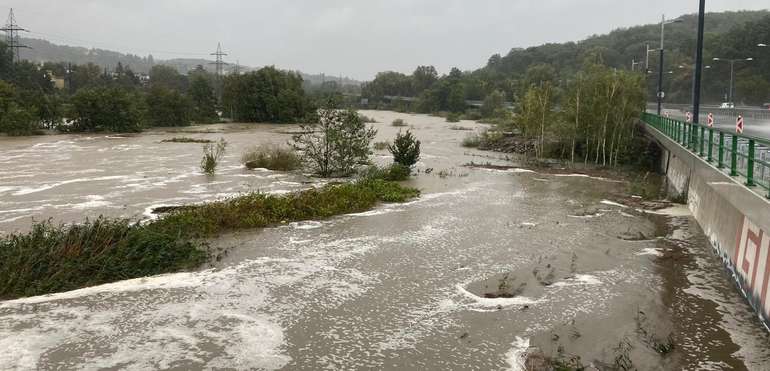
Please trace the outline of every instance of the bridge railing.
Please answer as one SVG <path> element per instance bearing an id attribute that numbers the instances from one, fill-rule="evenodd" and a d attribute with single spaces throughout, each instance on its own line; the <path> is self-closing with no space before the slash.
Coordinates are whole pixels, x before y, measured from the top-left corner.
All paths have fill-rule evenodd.
<path id="1" fill-rule="evenodd" d="M 770 140 L 749 136 L 674 119 L 663 117 L 649 113 L 642 113 L 642 120 L 694 154 L 702 158 L 733 177 L 741 176 L 746 179 L 746 187 L 760 187 L 770 199 Z"/>

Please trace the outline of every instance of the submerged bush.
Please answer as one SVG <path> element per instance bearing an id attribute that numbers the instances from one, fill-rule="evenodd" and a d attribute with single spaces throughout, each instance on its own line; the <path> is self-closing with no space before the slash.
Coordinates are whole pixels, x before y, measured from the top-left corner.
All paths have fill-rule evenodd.
<path id="1" fill-rule="evenodd" d="M 398 132 L 393 145 L 389 145 L 388 149 L 393 156 L 395 162 L 409 168 L 414 165 L 419 161 L 420 155 L 420 141 L 415 138 L 416 137 L 408 130 L 404 133 Z"/>
<path id="2" fill-rule="evenodd" d="M 247 168 L 252 169 L 262 168 L 277 171 L 290 171 L 298 169 L 302 166 L 302 159 L 291 149 L 275 145 L 263 145 L 250 149 L 242 155 L 241 161 Z"/>
<path id="3" fill-rule="evenodd" d="M 419 195 L 418 190 L 380 179 L 366 178 L 356 182 L 327 186 L 281 196 L 254 193 L 207 204 L 174 209 L 163 218 L 145 223 L 135 223 L 129 220 L 100 218 L 80 225 L 54 226 L 49 223 L 35 224 L 30 232 L 0 237 L 0 293 L 0 300 L 64 291 L 116 281 L 198 268 L 212 257 L 202 239 L 214 237 L 224 232 L 242 229 L 267 227 L 287 222 L 326 218 L 336 215 L 368 210 L 379 202 L 404 202 Z"/>
<path id="4" fill-rule="evenodd" d="M 376 142 L 373 144 L 373 148 L 376 150 L 387 150 L 390 145 L 390 143 L 386 141 L 382 142 Z"/>
<path id="5" fill-rule="evenodd" d="M 390 181 L 403 181 L 408 179 L 411 174 L 411 170 L 409 167 L 396 163 L 394 163 L 386 167 L 370 166 L 360 174 L 361 178 L 364 179 L 371 180 L 376 179 Z"/>
<path id="6" fill-rule="evenodd" d="M 409 125 L 402 119 L 396 119 L 392 122 L 392 126 L 397 127 L 405 127 Z"/>
<path id="7" fill-rule="evenodd" d="M 458 113 L 450 112 L 447 116 L 446 121 L 450 123 L 455 123 L 460 122 L 460 116 Z"/>
<path id="8" fill-rule="evenodd" d="M 213 175 L 215 172 L 219 162 L 224 155 L 226 151 L 227 143 L 222 137 L 217 143 L 209 143 L 204 145 L 203 150 L 203 157 L 201 163 L 201 169 L 205 174 Z"/>
<path id="9" fill-rule="evenodd" d="M 472 134 L 465 137 L 462 142 L 462 146 L 465 147 L 472 148 L 476 148 L 480 146 L 481 144 L 481 137 L 477 134 Z"/>

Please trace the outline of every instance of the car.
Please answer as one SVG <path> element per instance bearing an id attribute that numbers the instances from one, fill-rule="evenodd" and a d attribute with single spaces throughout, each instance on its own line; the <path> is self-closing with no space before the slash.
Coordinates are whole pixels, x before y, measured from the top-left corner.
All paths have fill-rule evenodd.
<path id="1" fill-rule="evenodd" d="M 734 103 L 729 102 L 725 102 L 720 105 L 720 109 L 734 109 L 735 107 Z"/>

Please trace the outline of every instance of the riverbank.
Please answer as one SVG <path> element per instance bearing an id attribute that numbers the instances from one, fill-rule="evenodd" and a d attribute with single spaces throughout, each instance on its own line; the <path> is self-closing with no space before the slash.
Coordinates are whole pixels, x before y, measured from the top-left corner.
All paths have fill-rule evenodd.
<path id="1" fill-rule="evenodd" d="M 56 226 L 48 222 L 34 224 L 31 232 L 12 234 L 0 239 L 0 300 L 72 290 L 115 281 L 193 269 L 218 256 L 218 252 L 209 250 L 205 240 L 227 231 L 260 228 L 291 222 L 328 218 L 335 215 L 366 211 L 381 202 L 404 202 L 419 195 L 418 190 L 401 186 L 393 182 L 367 179 L 345 184 L 332 185 L 281 196 L 254 193 L 205 204 L 180 208 L 159 219 L 145 223 L 124 219 L 112 219 L 101 217 L 81 224 Z"/>

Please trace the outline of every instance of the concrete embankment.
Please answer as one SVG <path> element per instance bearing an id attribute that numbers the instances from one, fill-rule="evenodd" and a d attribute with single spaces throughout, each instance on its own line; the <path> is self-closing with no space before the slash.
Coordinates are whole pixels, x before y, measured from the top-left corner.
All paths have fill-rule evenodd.
<path id="1" fill-rule="evenodd" d="M 763 324 L 770 330 L 770 236 L 770 201 L 762 195 L 743 185 L 745 179 L 731 177 L 703 159 L 692 153 L 651 126 L 647 126 L 647 131 L 660 145 L 663 152 L 660 170 L 665 171 L 669 193 L 675 196 L 685 196 L 688 206 L 722 259 L 742 292 L 757 312 Z"/>

